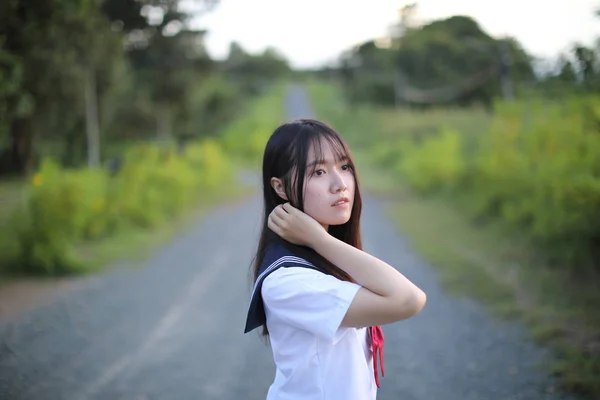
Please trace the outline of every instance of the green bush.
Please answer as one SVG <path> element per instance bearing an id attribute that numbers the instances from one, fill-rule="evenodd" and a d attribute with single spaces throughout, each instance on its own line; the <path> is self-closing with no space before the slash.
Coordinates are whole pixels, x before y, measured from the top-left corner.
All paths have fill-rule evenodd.
<path id="1" fill-rule="evenodd" d="M 445 129 L 439 135 L 427 137 L 421 144 L 406 144 L 398 163 L 397 169 L 414 188 L 424 192 L 443 187 L 454 187 L 464 178 L 465 168 L 465 162 L 461 154 L 462 146 L 461 135 L 453 130 Z"/>
<path id="2" fill-rule="evenodd" d="M 466 188 L 476 196 L 480 213 L 496 213 L 507 222 L 524 227 L 532 237 L 561 248 L 563 252 L 569 250 L 559 245 L 568 243 L 568 248 L 580 250 L 588 246 L 590 241 L 599 234 L 600 210 L 600 144 L 599 119 L 600 97 L 574 97 L 560 102 L 499 104 L 494 123 L 489 132 L 481 137 L 479 150 L 473 163 L 472 180 Z"/>
<path id="3" fill-rule="evenodd" d="M 571 259 L 589 257 L 590 246 L 600 234 L 600 98 L 579 96 L 555 102 L 527 101 L 498 104 L 489 130 L 468 138 L 454 131 L 444 131 L 440 134 L 428 137 L 418 143 L 406 144 L 398 151 L 400 155 L 398 172 L 416 189 L 426 191 L 448 187 L 469 197 L 469 206 L 476 216 L 495 215 L 509 224 L 522 228 L 533 238 Z"/>
<path id="4" fill-rule="evenodd" d="M 178 155 L 174 148 L 149 145 L 141 145 L 133 148 L 126 154 L 123 168 L 112 178 L 104 169 L 87 169 L 65 170 L 52 160 L 46 159 L 32 181 L 31 193 L 25 206 L 10 223 L 10 229 L 14 230 L 17 240 L 17 260 L 13 263 L 23 272 L 50 274 L 63 274 L 81 271 L 83 264 L 73 256 L 73 246 L 84 241 L 110 235 L 124 227 L 154 227 L 193 205 L 203 194 L 216 189 L 219 185 L 232 180 L 232 169 L 217 142 L 208 141 L 191 144 L 182 155 Z"/>

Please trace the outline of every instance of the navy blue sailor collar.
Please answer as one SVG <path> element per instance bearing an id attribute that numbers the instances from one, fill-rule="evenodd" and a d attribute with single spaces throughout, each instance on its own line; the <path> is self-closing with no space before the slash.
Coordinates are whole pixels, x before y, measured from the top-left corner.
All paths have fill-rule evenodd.
<path id="1" fill-rule="evenodd" d="M 299 257 L 285 246 L 280 239 L 269 242 L 266 253 L 260 267 L 259 275 L 254 285 L 249 306 L 244 333 L 247 333 L 266 323 L 266 316 L 261 292 L 263 282 L 268 275 L 280 268 L 291 267 L 298 267 L 309 268 L 319 270 L 317 267 L 303 258 Z"/>

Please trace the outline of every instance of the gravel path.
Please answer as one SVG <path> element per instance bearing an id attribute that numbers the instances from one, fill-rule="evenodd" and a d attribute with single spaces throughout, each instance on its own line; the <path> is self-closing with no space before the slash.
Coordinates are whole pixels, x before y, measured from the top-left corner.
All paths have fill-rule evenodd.
<path id="1" fill-rule="evenodd" d="M 0 326 L 0 399 L 132 399 L 217 399 L 222 400 L 263 399 L 275 372 L 269 348 L 260 341 L 256 332 L 242 335 L 249 292 L 248 269 L 258 232 L 260 199 L 255 196 L 237 204 L 223 205 L 197 223 L 195 227 L 158 250 L 142 268 L 118 267 L 73 285 L 69 290 L 56 294 L 47 305 L 22 314 L 18 319 Z M 535 368 L 548 354 L 530 343 L 519 326 L 494 320 L 474 301 L 448 296 L 437 282 L 434 271 L 411 250 L 406 240 L 398 234 L 381 210 L 382 202 L 365 195 L 364 227 L 365 249 L 400 269 L 426 291 L 429 303 L 421 314 L 405 322 L 383 327 L 386 337 L 386 373 L 377 399 L 386 400 L 429 400 L 572 399 L 552 391 L 553 381 Z M 311 116 L 311 111 L 303 91 L 295 86 L 286 99 L 290 117 Z"/>

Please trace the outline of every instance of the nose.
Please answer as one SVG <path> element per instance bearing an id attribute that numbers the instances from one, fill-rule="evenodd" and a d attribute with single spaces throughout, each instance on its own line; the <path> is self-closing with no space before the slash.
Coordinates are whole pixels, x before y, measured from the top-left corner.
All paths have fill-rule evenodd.
<path id="1" fill-rule="evenodd" d="M 332 187 L 333 193 L 342 193 L 347 190 L 347 186 L 345 182 L 344 178 L 340 173 L 336 171 L 332 176 L 334 176 L 334 179 L 332 183 Z"/>

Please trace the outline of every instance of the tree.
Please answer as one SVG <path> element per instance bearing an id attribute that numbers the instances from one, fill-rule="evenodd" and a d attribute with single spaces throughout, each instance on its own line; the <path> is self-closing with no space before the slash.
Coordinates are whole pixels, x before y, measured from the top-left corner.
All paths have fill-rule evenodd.
<path id="1" fill-rule="evenodd" d="M 395 35 L 382 46 L 377 40 L 369 41 L 355 48 L 344 63 L 344 77 L 352 76 L 348 91 L 353 98 L 387 104 L 399 103 L 428 105 L 445 103 L 466 104 L 473 102 L 490 103 L 492 97 L 501 93 L 501 82 L 516 79 L 528 79 L 534 76 L 528 56 L 513 38 L 495 39 L 485 33 L 473 19 L 463 16 L 456 16 L 432 22 L 419 27 L 412 22 L 408 23 L 409 17 L 414 10 L 410 8 L 401 14 L 402 23 L 394 28 Z M 510 87 L 504 86 L 505 92 L 510 92 Z M 347 70 L 352 65 L 352 72 Z"/>
<path id="2" fill-rule="evenodd" d="M 223 63 L 223 72 L 241 87 L 242 91 L 247 94 L 254 94 L 260 91 L 269 82 L 273 80 L 284 76 L 291 71 L 290 67 L 284 56 L 279 53 L 275 48 L 268 47 L 260 54 L 248 54 L 237 42 L 231 42 L 228 57 Z"/>
<path id="3" fill-rule="evenodd" d="M 172 114 L 176 108 L 183 107 L 190 95 L 191 80 L 200 78 L 199 73 L 210 71 L 212 63 L 205 50 L 203 42 L 205 31 L 190 29 L 189 22 L 191 17 L 212 10 L 219 2 L 215 0 L 194 1 L 194 13 L 181 9 L 180 0 L 144 0 L 140 1 L 130 0 L 104 0 L 103 10 L 111 21 L 121 27 L 125 34 L 125 41 L 129 58 L 136 73 L 138 86 L 147 88 L 155 108 L 157 137 L 168 140 L 172 137 Z"/>
<path id="4" fill-rule="evenodd" d="M 172 135 L 172 118 L 175 109 L 184 107 L 190 96 L 191 82 L 202 78 L 211 69 L 212 63 L 206 52 L 203 42 L 205 31 L 191 29 L 189 23 L 192 13 L 181 9 L 180 2 L 176 0 L 149 0 L 139 1 L 129 0 L 122 2 L 115 0 L 106 0 L 103 9 L 107 16 L 115 23 L 121 26 L 126 35 L 127 53 L 136 72 L 138 86 L 147 88 L 155 108 L 157 137 L 168 141 Z M 195 1 L 194 15 L 212 10 L 218 3 L 214 0 Z"/>
<path id="5" fill-rule="evenodd" d="M 582 45 L 575 45 L 572 51 L 575 59 L 575 64 L 580 73 L 581 79 L 585 88 L 590 91 L 595 85 L 596 77 L 597 71 L 596 73 L 597 55 L 593 50 Z"/>
<path id="6" fill-rule="evenodd" d="M 83 115 L 84 110 L 79 108 L 84 99 L 84 82 L 89 82 L 91 68 L 99 63 L 110 64 L 113 55 L 119 53 L 120 45 L 100 13 L 96 3 L 88 0 L 33 0 L 25 3 L 15 0 L 7 0 L 0 5 L 0 40 L 4 57 L 13 61 L 14 72 L 19 76 L 18 87 L 13 89 L 11 94 L 0 99 L 4 103 L 0 108 L 5 110 L 7 130 L 9 137 L 9 149 L 3 154 L 9 171 L 23 173 L 30 171 L 34 165 L 34 137 L 44 132 L 44 136 L 62 135 L 76 128 Z"/>

